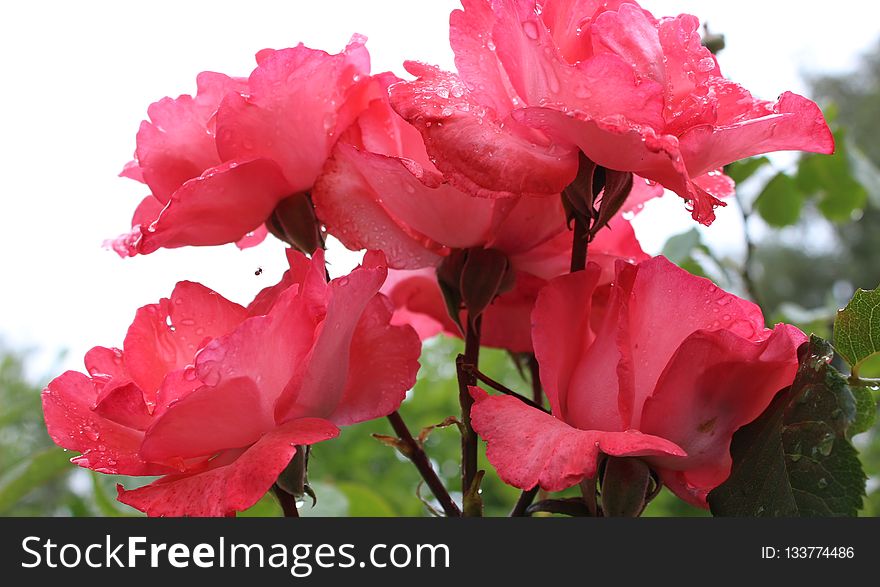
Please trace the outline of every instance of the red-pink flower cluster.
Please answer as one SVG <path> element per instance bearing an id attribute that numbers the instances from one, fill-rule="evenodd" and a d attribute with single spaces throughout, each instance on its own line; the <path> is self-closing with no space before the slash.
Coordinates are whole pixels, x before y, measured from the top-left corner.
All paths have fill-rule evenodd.
<path id="1" fill-rule="evenodd" d="M 394 413 L 415 380 L 421 341 L 441 332 L 459 336 L 481 316 L 482 344 L 535 355 L 552 414 L 473 388 L 472 426 L 488 442 L 488 456 L 506 483 L 556 491 L 595 476 L 600 455 L 643 458 L 677 495 L 697 505 L 729 474 L 731 434 L 763 412 L 775 393 L 792 381 L 803 333 L 783 324 L 767 331 L 759 308 L 642 251 L 628 218 L 667 187 L 687 201 L 696 220 L 708 225 L 733 186 L 722 166 L 741 158 L 780 149 L 832 152 L 832 137 L 816 104 L 787 92 L 775 103 L 761 101 L 721 75 L 715 56 L 702 46 L 693 16 L 658 19 L 630 0 L 465 0 L 450 22 L 458 73 L 408 61 L 409 82 L 388 73 L 372 75 L 364 38 L 357 36 L 336 56 L 304 47 L 261 51 L 248 79 L 206 72 L 197 77 L 197 94 L 154 102 L 137 135 L 135 159 L 121 172 L 151 190 L 135 211 L 131 231 L 110 243 L 122 257 L 151 253 L 157 249 L 235 243 L 245 248 L 288 228 L 335 237 L 351 250 L 369 249 L 360 268 L 327 283 L 323 250 L 288 253 L 291 270 L 244 308 L 195 283 L 179 282 L 169 298 L 139 309 L 120 350 L 96 347 L 85 358 L 87 373 L 67 372 L 51 382 L 42 396 L 47 427 L 56 444 L 82 453 L 73 462 L 100 472 L 163 477 L 142 488 L 120 491 L 120 500 L 152 515 L 229 515 L 251 506 L 273 485 L 299 448 L 337 436 L 338 427 Z M 590 236 L 588 270 L 570 275 L 573 211 L 560 195 L 576 178 L 583 160 L 633 182 L 626 201 Z M 598 217 L 606 195 L 598 182 L 586 216 Z M 309 212 L 290 217 L 284 203 L 294 199 Z"/>
<path id="2" fill-rule="evenodd" d="M 386 297 L 378 293 L 387 271 L 381 253 L 370 253 L 352 274 L 327 283 L 321 251 L 310 261 L 299 253 L 290 252 L 290 269 L 279 284 L 262 292 L 247 309 L 194 282 L 179 282 L 170 297 L 139 309 L 120 349 L 96 347 L 85 356 L 87 374 L 70 371 L 51 381 L 42 398 L 48 431 L 57 445 L 83 453 L 73 462 L 101 472 L 129 475 L 165 475 L 139 490 L 120 490 L 119 500 L 155 516 L 223 516 L 249 508 L 266 493 L 300 447 L 336 437 L 341 426 L 381 417 L 395 411 L 415 381 L 420 350 L 419 340 L 410 327 L 389 325 L 392 309 Z"/>

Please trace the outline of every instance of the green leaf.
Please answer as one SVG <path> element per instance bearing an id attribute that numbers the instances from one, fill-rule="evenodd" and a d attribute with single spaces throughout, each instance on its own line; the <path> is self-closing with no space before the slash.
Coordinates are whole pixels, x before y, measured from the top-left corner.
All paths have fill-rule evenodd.
<path id="1" fill-rule="evenodd" d="M 661 254 L 674 264 L 678 265 L 690 258 L 692 251 L 697 248 L 705 248 L 702 242 L 700 233 L 696 228 L 693 228 L 683 233 L 670 237 L 664 245 Z"/>
<path id="2" fill-rule="evenodd" d="M 799 220 L 803 203 L 803 197 L 794 179 L 787 175 L 780 172 L 769 181 L 755 202 L 755 208 L 766 222 L 772 226 L 782 227 L 794 224 Z"/>
<path id="3" fill-rule="evenodd" d="M 848 142 L 843 131 L 839 130 L 834 134 L 836 149 L 833 155 L 823 155 L 813 154 L 802 157 L 799 163 L 796 178 L 797 186 L 806 197 L 818 197 L 818 207 L 825 217 L 834 222 L 847 222 L 852 220 L 855 212 L 864 208 L 867 201 L 867 191 L 856 176 Z"/>
<path id="4" fill-rule="evenodd" d="M 880 352 L 880 287 L 873 290 L 857 290 L 853 297 L 844 309 L 839 311 L 836 317 L 834 325 L 834 345 L 836 350 L 847 362 L 852 368 L 854 376 L 858 376 L 858 372 L 861 365 L 865 360 Z"/>
<path id="5" fill-rule="evenodd" d="M 829 364 L 834 354 L 830 344 L 815 336 L 799 349 L 800 365 L 793 384 L 778 394 L 760 417 L 734 434 L 731 450 L 733 465 L 729 479 L 709 494 L 708 500 L 713 515 L 747 517 L 788 517 L 855 516 L 862 505 L 866 479 L 858 455 L 848 438 L 860 424 L 856 398 L 843 377 Z"/>
<path id="6" fill-rule="evenodd" d="M 20 466 L 15 467 L 0 480 L 0 514 L 8 510 L 29 493 L 54 478 L 71 470 L 70 457 L 68 453 L 59 448 L 50 448 L 33 456 Z"/>
<path id="7" fill-rule="evenodd" d="M 848 435 L 853 436 L 871 430 L 875 424 L 877 412 L 877 404 L 870 389 L 863 386 L 849 386 L 852 392 L 856 403 L 856 416 L 852 424 L 848 430 Z"/>
<path id="8" fill-rule="evenodd" d="M 765 155 L 759 157 L 754 157 L 732 163 L 725 167 L 725 174 L 729 176 L 736 184 L 740 184 L 749 178 L 760 169 L 771 162 Z"/>

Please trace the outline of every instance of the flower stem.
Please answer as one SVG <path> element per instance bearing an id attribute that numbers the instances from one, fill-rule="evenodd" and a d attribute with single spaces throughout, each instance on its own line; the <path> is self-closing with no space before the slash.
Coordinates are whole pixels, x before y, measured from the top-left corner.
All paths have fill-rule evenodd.
<path id="1" fill-rule="evenodd" d="M 743 233 L 745 244 L 745 255 L 740 273 L 744 288 L 753 302 L 763 309 L 755 281 L 753 276 L 754 260 L 754 255 L 756 246 L 751 234 L 749 223 L 753 210 L 747 207 L 744 199 L 740 194 L 738 190 L 735 190 L 735 198 L 740 212 L 743 225 Z"/>
<path id="2" fill-rule="evenodd" d="M 407 456 L 417 469 L 448 517 L 461 517 L 461 511 L 451 497 L 440 479 L 434 470 L 425 452 L 412 435 L 399 413 L 395 411 L 387 417 L 399 439 L 408 447 Z"/>
<path id="3" fill-rule="evenodd" d="M 543 392 L 540 379 L 539 370 L 539 365 L 536 357 L 534 354 L 530 354 L 528 361 L 532 388 L 533 400 L 536 405 L 543 406 L 544 401 L 543 398 Z"/>
<path id="4" fill-rule="evenodd" d="M 533 502 L 539 490 L 539 486 L 537 485 L 531 489 L 525 490 L 521 493 L 520 497 L 508 517 L 521 517 L 526 516 L 526 510 Z"/>
<path id="5" fill-rule="evenodd" d="M 468 388 L 477 384 L 475 372 L 478 368 L 481 330 L 481 316 L 474 320 L 468 319 L 466 325 L 464 355 L 459 355 L 456 362 L 459 387 L 459 400 L 461 408 L 462 422 L 464 428 L 461 441 L 462 460 L 461 464 L 462 494 L 466 496 L 476 477 L 477 467 L 478 438 L 471 424 L 471 408 L 474 401 L 471 396 Z"/>
<path id="6" fill-rule="evenodd" d="M 483 373 L 478 369 L 476 369 L 464 364 L 462 368 L 475 376 L 477 380 L 483 383 L 501 393 L 515 398 L 519 400 L 533 408 L 549 413 L 551 413 L 545 409 L 541 405 L 518 393 L 512 390 Z"/>

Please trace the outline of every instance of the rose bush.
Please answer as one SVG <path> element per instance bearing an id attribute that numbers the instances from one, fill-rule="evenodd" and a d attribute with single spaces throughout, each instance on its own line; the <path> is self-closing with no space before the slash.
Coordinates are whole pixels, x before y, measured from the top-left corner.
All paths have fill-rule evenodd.
<path id="1" fill-rule="evenodd" d="M 791 384 L 798 366 L 797 347 L 807 339 L 797 328 L 783 324 L 767 330 L 759 307 L 725 292 L 706 279 L 693 276 L 660 257 L 634 265 L 619 262 L 614 283 L 608 288 L 599 287 L 600 267 L 554 279 L 540 294 L 533 313 L 533 340 L 544 389 L 553 414 L 545 413 L 508 396 L 489 396 L 478 388 L 471 389 L 476 401 L 472 414 L 473 427 L 487 442 L 487 456 L 505 482 L 526 490 L 537 485 L 556 492 L 596 475 L 599 455 L 645 458 L 662 482 L 683 500 L 706 508 L 706 494 L 726 479 L 731 468 L 730 444 L 733 433 L 761 414 L 779 390 Z"/>
<path id="2" fill-rule="evenodd" d="M 531 351 L 529 316 L 536 294 L 548 279 L 568 272 L 571 253 L 571 236 L 561 200 L 522 196 L 494 199 L 474 197 L 449 184 L 430 160 L 420 133 L 395 113 L 386 97 L 374 100 L 337 143 L 312 192 L 317 215 L 331 233 L 350 249 L 381 248 L 389 257 L 389 266 L 413 271 L 394 271 L 383 289 L 396 305 L 396 322 L 410 322 L 425 339 L 441 331 L 460 336 L 460 328 L 451 320 L 435 271 L 455 252 L 474 248 L 495 250 L 506 256 L 512 276 L 512 290 L 502 292 L 486 310 L 483 322 L 483 344 L 520 352 Z M 630 201 L 613 222 L 612 230 L 601 232 L 592 249 L 593 258 L 603 264 L 610 278 L 616 257 L 634 261 L 646 258 L 629 223 L 620 214 L 637 210 L 645 201 L 661 194 L 663 189 L 637 177 Z M 376 77 L 387 87 L 401 81 L 389 73 Z"/>
<path id="3" fill-rule="evenodd" d="M 70 370 L 52 381 L 43 393 L 43 406 L 47 429 L 57 445 L 83 453 L 72 461 L 100 472 L 130 475 L 165 475 L 143 488 L 119 491 L 119 500 L 154 516 L 225 516 L 250 507 L 265 494 L 296 453 L 296 445 L 308 445 L 335 437 L 340 426 L 380 417 L 395 411 L 415 381 L 421 345 L 410 327 L 389 325 L 391 306 L 378 291 L 388 271 L 381 253 L 368 253 L 363 264 L 348 275 L 326 283 L 322 252 L 310 261 L 297 252 L 289 252 L 290 269 L 279 284 L 263 291 L 247 309 L 196 283 L 180 282 L 170 297 L 139 309 L 120 350 L 96 347 L 85 356 L 88 375 Z"/>

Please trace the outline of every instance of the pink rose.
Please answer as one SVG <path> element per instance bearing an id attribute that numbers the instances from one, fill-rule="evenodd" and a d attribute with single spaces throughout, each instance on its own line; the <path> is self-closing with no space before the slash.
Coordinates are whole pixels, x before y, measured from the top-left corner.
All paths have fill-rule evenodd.
<path id="1" fill-rule="evenodd" d="M 452 250 L 476 247 L 493 248 L 505 254 L 515 266 L 517 257 L 524 255 L 563 232 L 567 232 L 561 201 L 532 198 L 487 199 L 474 197 L 448 184 L 428 157 L 421 135 L 391 109 L 386 96 L 374 101 L 336 145 L 325 169 L 312 191 L 317 215 L 331 233 L 350 249 L 382 249 L 388 257 L 389 266 L 398 269 L 414 269 L 439 265 Z M 386 73 L 381 79 L 385 86 L 400 82 L 395 76 Z"/>
<path id="2" fill-rule="evenodd" d="M 518 259 L 513 289 L 498 296 L 483 313 L 481 345 L 515 352 L 533 352 L 531 329 L 531 314 L 538 294 L 551 278 L 568 273 L 571 254 L 571 233 L 566 231 Z M 392 324 L 411 324 L 423 341 L 441 332 L 454 336 L 461 336 L 461 331 L 449 316 L 437 278 L 436 271 L 432 268 L 414 270 L 391 270 L 382 290 L 391 300 L 395 308 Z M 601 230 L 590 246 L 589 259 L 601 268 L 600 285 L 606 285 L 613 280 L 617 260 L 635 263 L 649 258 L 640 247 L 630 223 L 619 215 L 611 220 L 608 230 Z"/>
<path id="3" fill-rule="evenodd" d="M 415 381 L 421 344 L 411 328 L 389 325 L 392 311 L 388 300 L 378 292 L 387 272 L 381 253 L 368 253 L 362 265 L 347 276 L 326 283 L 322 251 L 311 262 L 297 252 L 289 252 L 290 269 L 280 284 L 262 291 L 247 310 L 198 284 L 181 281 L 169 298 L 139 309 L 120 350 L 96 347 L 85 356 L 88 375 L 70 370 L 52 381 L 43 392 L 43 410 L 49 434 L 59 446 L 83 453 L 72 462 L 101 472 L 131 475 L 165 475 L 149 485 L 131 491 L 120 488 L 119 500 L 154 516 L 224 516 L 249 508 L 267 492 L 294 455 L 297 445 L 312 444 L 337 436 L 338 427 L 380 417 L 395 411 Z"/>
<path id="4" fill-rule="evenodd" d="M 356 36 L 341 54 L 332 55 L 302 46 L 280 50 L 262 50 L 256 56 L 258 65 L 246 81 L 208 72 L 198 75 L 198 92 L 195 98 L 185 95 L 176 99 L 164 98 L 148 108 L 150 120 L 143 122 L 137 136 L 136 160 L 128 164 L 121 174 L 147 183 L 152 192 L 135 210 L 132 231 L 109 244 L 122 256 L 150 253 L 161 247 L 170 248 L 192 245 L 215 245 L 238 241 L 240 248 L 257 244 L 267 235 L 263 224 L 281 200 L 310 190 L 339 134 L 345 130 L 375 95 L 376 87 L 369 77 L 370 62 L 363 37 Z"/>
<path id="5" fill-rule="evenodd" d="M 721 198 L 732 193 L 733 182 L 719 171 L 727 163 L 762 153 L 790 149 L 832 153 L 834 140 L 816 104 L 788 91 L 775 103 L 754 99 L 747 90 L 723 77 L 714 56 L 701 44 L 696 17 L 686 15 L 658 20 L 632 1 L 564 0 L 463 0 L 464 9 L 452 12 L 450 36 L 459 76 L 412 61 L 405 66 L 418 80 L 393 85 L 390 100 L 397 111 L 421 131 L 429 154 L 452 184 L 469 193 L 490 197 L 518 194 L 542 196 L 558 194 L 576 176 L 579 149 L 594 162 L 611 170 L 632 172 L 672 189 L 688 202 L 696 220 L 709 225 Z"/>
<path id="6" fill-rule="evenodd" d="M 506 396 L 490 396 L 476 388 L 471 388 L 476 401 L 472 413 L 473 427 L 488 442 L 487 455 L 505 482 L 526 490 L 538 485 L 555 492 L 597 475 L 598 453 L 621 457 L 642 457 L 659 475 L 663 483 L 684 500 L 706 508 L 706 494 L 725 480 L 731 469 L 730 442 L 735 431 L 761 414 L 777 392 L 792 382 L 797 368 L 797 347 L 807 339 L 796 327 L 782 324 L 769 330 L 758 307 L 723 291 L 706 279 L 694 277 L 660 257 L 634 265 L 619 263 L 611 290 L 599 288 L 600 268 L 592 263 L 587 270 L 553 280 L 540 294 L 533 313 L 533 342 L 544 389 L 552 409 L 552 416 Z"/>
<path id="7" fill-rule="evenodd" d="M 513 197 L 497 199 L 475 197 L 448 184 L 429 158 L 421 134 L 392 110 L 386 97 L 374 100 L 336 145 L 326 167 L 312 191 L 317 214 L 328 230 L 350 249 L 380 248 L 387 254 L 390 267 L 415 271 L 394 272 L 383 290 L 395 301 L 397 323 L 411 323 L 425 339 L 441 331 L 459 335 L 459 329 L 450 318 L 434 271 L 455 251 L 481 247 L 501 252 L 509 262 L 515 288 L 500 294 L 483 316 L 483 343 L 519 352 L 531 350 L 529 316 L 536 294 L 545 281 L 569 271 L 572 234 L 567 228 L 561 198 Z M 633 261 L 645 258 L 628 223 L 618 218 L 613 229 L 600 232 L 592 248 L 595 260 L 602 258 L 626 258 Z M 647 200 L 662 193 L 662 189 L 637 177 L 626 211 L 634 211 Z M 388 87 L 400 81 L 390 73 L 375 77 Z M 613 259 L 606 264 L 607 273 L 613 273 Z"/>

